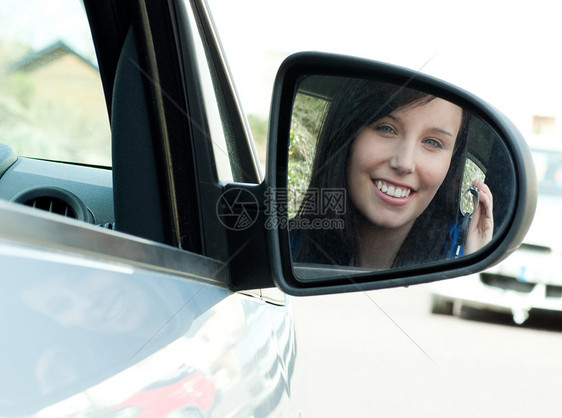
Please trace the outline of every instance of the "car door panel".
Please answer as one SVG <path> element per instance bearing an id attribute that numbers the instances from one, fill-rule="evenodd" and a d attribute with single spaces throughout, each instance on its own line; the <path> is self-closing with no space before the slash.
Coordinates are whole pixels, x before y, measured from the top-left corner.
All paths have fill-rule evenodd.
<path id="1" fill-rule="evenodd" d="M 205 416 L 220 416 L 237 411 L 232 416 L 264 415 L 285 409 L 290 394 L 287 369 L 293 365 L 294 349 L 289 331 L 292 325 L 286 309 L 268 304 L 257 298 L 234 293 L 205 281 L 185 278 L 99 257 L 72 254 L 3 240 L 0 244 L 0 265 L 4 266 L 1 292 L 4 342 L 0 348 L 3 374 L 1 382 L 1 415 L 50 414 L 62 416 L 78 413 L 98 414 L 138 409 L 139 414 L 194 410 Z M 203 264 L 212 262 L 201 257 Z"/>

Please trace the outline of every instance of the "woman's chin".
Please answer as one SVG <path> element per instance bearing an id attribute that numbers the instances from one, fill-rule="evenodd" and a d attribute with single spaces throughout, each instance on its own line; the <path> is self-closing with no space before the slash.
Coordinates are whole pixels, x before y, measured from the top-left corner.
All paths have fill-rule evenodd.
<path id="1" fill-rule="evenodd" d="M 371 216 L 367 219 L 364 218 L 363 222 L 358 223 L 360 227 L 369 227 L 377 229 L 392 230 L 400 231 L 404 228 L 411 228 L 415 220 L 401 218 L 397 218 L 396 216 L 387 217 L 375 216 Z"/>

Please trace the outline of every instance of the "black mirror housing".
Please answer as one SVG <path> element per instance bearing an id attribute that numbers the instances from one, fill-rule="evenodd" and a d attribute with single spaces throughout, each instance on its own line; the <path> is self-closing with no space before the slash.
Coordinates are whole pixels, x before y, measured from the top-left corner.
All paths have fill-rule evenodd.
<path id="1" fill-rule="evenodd" d="M 311 52 L 295 54 L 287 59 L 280 68 L 275 82 L 270 119 L 266 180 L 262 186 L 269 202 L 265 209 L 268 262 L 275 284 L 288 294 L 297 295 L 310 295 L 369 290 L 425 283 L 474 273 L 499 262 L 518 248 L 531 224 L 535 209 L 537 196 L 536 177 L 530 152 L 524 139 L 515 126 L 498 110 L 470 93 L 438 79 L 396 66 L 368 60 L 337 55 Z M 464 256 L 416 265 L 379 269 L 374 269 L 351 263 L 302 263 L 295 259 L 294 235 L 289 222 L 294 215 L 288 212 L 288 200 L 289 154 L 293 108 L 297 93 L 314 84 L 302 82 L 312 77 L 319 80 L 346 79 L 361 80 L 371 83 L 387 83 L 401 90 L 405 89 L 422 92 L 454 104 L 477 118 L 495 134 L 508 159 L 513 188 L 509 190 L 509 204 L 490 242 L 479 250 Z M 328 83 L 316 83 L 313 94 L 330 98 L 332 89 Z M 492 153 L 489 164 L 494 164 Z"/>

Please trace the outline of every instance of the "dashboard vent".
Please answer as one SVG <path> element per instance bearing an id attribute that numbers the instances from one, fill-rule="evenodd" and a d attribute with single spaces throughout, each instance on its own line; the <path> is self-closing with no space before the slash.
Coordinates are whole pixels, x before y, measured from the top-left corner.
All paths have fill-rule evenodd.
<path id="1" fill-rule="evenodd" d="M 68 190 L 59 187 L 51 186 L 39 186 L 22 191 L 13 198 L 12 201 L 18 203 L 41 210 L 90 223 L 94 223 L 94 218 L 91 212 L 80 198 Z"/>
<path id="2" fill-rule="evenodd" d="M 43 196 L 45 197 L 40 197 L 31 199 L 22 203 L 31 207 L 41 209 L 53 213 L 76 219 L 77 217 L 76 213 L 72 207 L 67 203 L 60 199 L 48 196 Z"/>

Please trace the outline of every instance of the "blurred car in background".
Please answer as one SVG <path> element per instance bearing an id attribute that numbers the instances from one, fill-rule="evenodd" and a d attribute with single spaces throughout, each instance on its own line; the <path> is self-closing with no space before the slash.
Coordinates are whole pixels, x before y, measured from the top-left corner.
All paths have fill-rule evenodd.
<path id="1" fill-rule="evenodd" d="M 519 249 L 502 262 L 482 272 L 459 279 L 438 282 L 432 286 L 431 299 L 431 312 L 438 314 L 452 314 L 459 315 L 463 306 L 480 309 L 511 313 L 516 324 L 524 324 L 532 310 L 541 310 L 562 312 L 562 278 L 559 267 L 562 263 L 562 249 L 559 237 L 562 229 L 562 148 L 553 146 L 548 147 L 535 147 L 532 152 L 537 173 L 538 189 L 537 209 L 531 228 Z"/>

